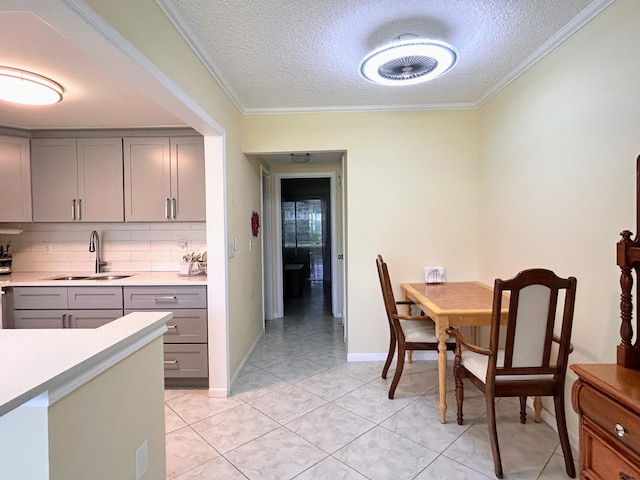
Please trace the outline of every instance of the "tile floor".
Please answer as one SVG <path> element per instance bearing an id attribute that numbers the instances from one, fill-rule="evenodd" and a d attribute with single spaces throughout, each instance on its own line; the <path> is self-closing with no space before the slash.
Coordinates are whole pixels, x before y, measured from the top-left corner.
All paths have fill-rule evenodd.
<path id="1" fill-rule="evenodd" d="M 455 423 L 453 384 L 449 388 L 447 424 L 440 424 L 437 406 L 437 366 L 435 361 L 418 361 L 406 365 L 394 400 L 387 399 L 388 381 L 381 378 L 382 362 L 347 362 L 341 322 L 327 313 L 320 294 L 309 299 L 308 289 L 297 304 L 287 305 L 285 318 L 268 322 L 265 333 L 233 387 L 231 396 L 223 399 L 208 397 L 206 390 L 165 390 L 167 479 L 184 480 L 200 479 L 207 480 L 301 480 L 480 479 L 495 478 L 484 412 L 484 398 L 471 386 L 465 389 L 465 425 Z M 503 399 L 498 402 L 499 434 L 505 479 L 567 479 L 557 435 L 551 427 L 531 421 L 520 425 L 517 400 Z"/>

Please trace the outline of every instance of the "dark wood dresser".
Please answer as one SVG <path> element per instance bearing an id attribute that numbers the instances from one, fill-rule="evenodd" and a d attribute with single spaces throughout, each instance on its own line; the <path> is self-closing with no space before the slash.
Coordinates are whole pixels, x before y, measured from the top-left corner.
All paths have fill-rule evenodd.
<path id="1" fill-rule="evenodd" d="M 640 480 L 640 370 L 628 368 L 615 364 L 582 364 L 569 367 L 579 376 L 572 389 L 572 401 L 573 407 L 579 415 L 579 428 L 580 444 L 579 465 L 582 479 L 595 480 Z"/>

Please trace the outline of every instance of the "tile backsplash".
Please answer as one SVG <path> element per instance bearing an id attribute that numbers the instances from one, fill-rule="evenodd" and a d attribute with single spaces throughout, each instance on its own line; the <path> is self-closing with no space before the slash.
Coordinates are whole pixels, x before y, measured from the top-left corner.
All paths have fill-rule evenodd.
<path id="1" fill-rule="evenodd" d="M 12 272 L 93 272 L 95 265 L 95 253 L 89 252 L 89 238 L 92 231 L 96 230 L 100 235 L 100 247 L 102 260 L 108 263 L 102 270 L 118 272 L 178 271 L 180 261 L 185 253 L 180 245 L 186 243 L 186 251 L 196 251 L 206 247 L 206 222 L 187 223 L 178 222 L 168 223 L 42 223 L 0 224 L 0 228 L 20 228 L 24 232 L 16 235 L 0 234 L 0 244 L 4 245 L 10 240 L 12 247 Z"/>

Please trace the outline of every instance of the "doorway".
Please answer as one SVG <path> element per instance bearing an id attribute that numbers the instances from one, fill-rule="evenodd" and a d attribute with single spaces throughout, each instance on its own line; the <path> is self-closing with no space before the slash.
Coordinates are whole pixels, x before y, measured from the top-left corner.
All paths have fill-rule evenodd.
<path id="1" fill-rule="evenodd" d="M 275 276 L 272 291 L 267 285 L 266 296 L 270 290 L 273 297 L 273 318 L 282 318 L 285 314 L 285 302 L 295 300 L 298 305 L 305 300 L 305 291 L 311 299 L 312 289 L 317 300 L 317 292 L 321 293 L 320 298 L 326 302 L 328 311 L 333 317 L 342 318 L 342 284 L 337 277 L 343 274 L 342 268 L 338 266 L 338 258 L 342 250 L 338 242 L 341 229 L 338 224 L 338 208 L 342 208 L 337 196 L 337 172 L 291 172 L 289 173 L 276 173 L 273 184 L 275 188 L 274 196 L 273 223 L 275 231 L 273 249 L 274 256 L 272 265 Z"/>
<path id="2" fill-rule="evenodd" d="M 331 191 L 329 178 L 281 178 L 281 207 L 282 235 L 281 243 L 282 253 L 282 265 L 284 281 L 284 315 L 289 314 L 291 309 L 299 307 L 300 303 L 310 300 L 310 296 L 321 298 L 314 298 L 314 302 L 320 302 L 327 306 L 326 310 L 331 313 L 331 255 L 332 251 L 331 238 Z"/>

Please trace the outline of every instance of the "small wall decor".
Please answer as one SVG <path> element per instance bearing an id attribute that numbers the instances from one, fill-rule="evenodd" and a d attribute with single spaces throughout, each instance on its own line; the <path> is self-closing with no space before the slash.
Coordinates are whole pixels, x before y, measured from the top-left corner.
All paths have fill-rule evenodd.
<path id="1" fill-rule="evenodd" d="M 252 214 L 251 221 L 251 227 L 253 236 L 256 237 L 258 236 L 260 227 L 260 218 L 258 212 L 254 211 Z"/>

